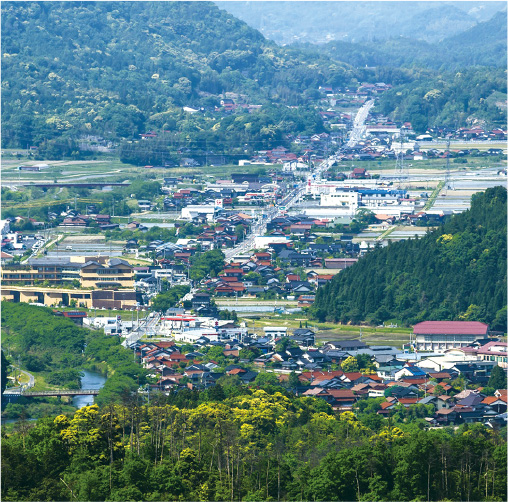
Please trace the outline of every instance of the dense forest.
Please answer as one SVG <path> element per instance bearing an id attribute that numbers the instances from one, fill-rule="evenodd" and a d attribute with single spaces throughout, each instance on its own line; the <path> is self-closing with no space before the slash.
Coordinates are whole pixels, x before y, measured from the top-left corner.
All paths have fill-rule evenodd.
<path id="1" fill-rule="evenodd" d="M 443 19 L 464 17 L 463 30 L 439 42 L 398 37 L 385 40 L 368 38 L 361 45 L 336 41 L 324 45 L 280 46 L 210 2 L 2 2 L 2 147 L 38 146 L 41 159 L 81 156 L 79 141 L 101 137 L 115 142 L 140 139 L 138 135 L 153 130 L 160 134 L 156 142 L 123 143 L 119 153 L 123 161 L 140 165 L 174 163 L 175 152 L 188 149 L 196 153 L 227 154 L 232 161 L 260 149 L 287 144 L 287 134 L 311 134 L 325 131 L 316 106 L 322 97 L 319 86 L 354 89 L 362 82 L 384 82 L 397 87 L 382 96 L 378 109 L 400 120 L 411 122 L 418 133 L 435 124 L 459 127 L 476 120 L 502 127 L 506 120 L 506 109 L 499 106 L 506 98 L 506 17 L 502 12 L 487 20 L 448 5 L 425 15 L 426 29 L 431 31 L 429 19 Z M 387 8 L 371 5 L 370 22 L 377 26 L 393 22 L 394 11 Z M 227 93 L 234 93 L 237 109 L 228 115 L 216 110 Z M 420 4 L 406 24 L 415 28 L 426 6 Z M 340 2 L 343 16 L 359 14 L 346 2 Z M 312 15 L 318 15 L 319 8 L 313 6 Z M 340 8 L 333 14 L 340 20 Z M 197 112 L 184 111 L 184 106 Z"/>
<path id="2" fill-rule="evenodd" d="M 455 129 L 475 124 L 484 125 L 488 128 L 505 127 L 506 121 L 506 69 L 476 68 L 465 69 L 454 74 L 428 74 L 390 90 L 383 94 L 376 106 L 376 110 L 391 116 L 396 120 L 409 120 L 417 133 L 424 133 L 429 127 L 446 126 Z"/>
<path id="3" fill-rule="evenodd" d="M 415 500 L 506 500 L 506 441 L 502 432 L 490 430 L 481 424 L 465 425 L 457 429 L 424 430 L 423 419 L 400 424 L 371 413 L 334 413 L 323 400 L 307 397 L 299 398 L 278 388 L 253 389 L 219 386 L 201 393 L 182 392 L 178 406 L 174 396 L 154 398 L 150 405 L 141 405 L 134 399 L 118 405 L 84 407 L 71 416 L 60 415 L 39 420 L 33 428 L 21 421 L 16 432 L 8 436 L 2 433 L 2 500 L 79 500 L 83 501 L 170 500 L 312 500 L 317 501 L 346 500 L 350 501 Z"/>
<path id="4" fill-rule="evenodd" d="M 289 10 L 286 2 L 252 1 L 215 1 L 217 5 L 261 31 L 266 38 L 273 40 L 280 44 L 290 44 L 296 41 L 319 44 L 334 40 L 362 43 L 367 42 L 379 43 L 388 39 L 404 37 L 435 43 L 473 27 L 478 23 L 488 21 L 496 12 L 506 10 L 506 3 L 493 1 L 406 1 L 402 4 L 396 1 L 349 1 L 303 1 L 293 2 Z"/>
<path id="5" fill-rule="evenodd" d="M 193 139 L 196 131 L 224 129 L 213 115 L 214 106 L 220 106 L 220 95 L 227 92 L 239 93 L 238 103 L 264 105 L 272 103 L 307 106 L 313 104 L 309 91 L 316 91 L 319 85 L 346 85 L 356 76 L 354 70 L 347 65 L 332 62 L 326 57 L 314 53 L 303 58 L 298 50 L 282 48 L 264 38 L 260 33 L 208 2 L 3 2 L 2 7 L 2 145 L 9 146 L 43 145 L 47 141 L 58 137 L 63 144 L 81 135 L 96 134 L 115 139 L 136 138 L 152 127 L 182 134 L 180 140 Z M 245 133 L 242 141 L 250 141 L 258 130 L 257 119 L 245 120 L 237 128 Z M 277 123 L 285 121 L 286 107 L 278 107 L 268 121 L 276 129 Z M 182 112 L 183 105 L 203 110 L 196 115 Z M 230 131 L 237 126 L 233 121 L 224 126 Z M 260 131 L 262 141 L 272 131 Z M 296 132 L 287 124 L 281 130 Z M 313 108 L 313 126 L 317 112 Z"/>
<path id="6" fill-rule="evenodd" d="M 414 34 L 410 37 L 398 36 L 384 40 L 364 41 L 360 43 L 353 43 L 349 41 L 335 41 L 319 46 L 319 50 L 331 57 L 347 63 L 354 67 L 383 67 L 428 68 L 444 72 L 465 68 L 471 66 L 489 66 L 502 68 L 506 67 L 506 50 L 507 20 L 506 13 L 498 12 L 492 19 L 479 23 L 465 31 L 433 43 L 415 38 Z M 296 46 L 316 50 L 316 46 L 308 43 Z"/>
<path id="7" fill-rule="evenodd" d="M 165 131 L 156 138 L 149 141 L 131 142 L 123 142 L 119 150 L 120 159 L 124 162 L 136 165 L 164 165 L 169 161 L 174 163 L 177 158 L 174 153 L 181 148 L 191 152 L 205 164 L 208 153 L 212 152 L 216 155 L 224 155 L 231 161 L 242 159 L 258 150 L 269 149 L 283 145 L 290 148 L 288 136 L 300 134 L 309 135 L 325 132 L 323 121 L 313 108 L 306 107 L 290 108 L 281 104 L 269 104 L 253 113 L 239 112 L 219 118 L 212 118 L 206 114 L 189 115 L 181 110 L 156 114 L 150 117 L 148 126 L 158 131 Z"/>
<path id="8" fill-rule="evenodd" d="M 445 224 L 423 237 L 390 244 L 386 247 L 376 249 L 359 260 L 356 264 L 337 275 L 327 284 L 317 290 L 315 303 L 311 309 L 312 315 L 321 320 L 356 324 L 365 320 L 375 325 L 390 319 L 396 319 L 408 326 L 424 320 L 462 320 L 481 321 L 490 324 L 491 329 L 506 331 L 506 232 L 507 192 L 505 187 L 496 187 L 473 195 L 471 207 L 468 211 L 454 216 Z"/>

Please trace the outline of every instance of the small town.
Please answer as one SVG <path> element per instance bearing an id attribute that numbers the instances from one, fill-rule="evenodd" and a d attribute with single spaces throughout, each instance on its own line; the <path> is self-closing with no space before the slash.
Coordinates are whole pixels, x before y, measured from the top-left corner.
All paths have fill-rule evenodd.
<path id="1" fill-rule="evenodd" d="M 375 249 L 425 233 L 465 207 L 469 173 L 447 167 L 438 181 L 404 167 L 405 161 L 418 159 L 419 143 L 414 141 L 409 152 L 394 149 L 402 127 L 412 130 L 408 122 L 400 126 L 369 116 L 372 101 L 361 100 L 373 90 L 354 94 L 360 105 L 355 120 L 343 123 L 350 140 L 325 159 L 323 143 L 331 147 L 334 136 L 296 137 L 294 143 L 308 147 L 301 158 L 282 147 L 263 152 L 239 165 L 279 165 L 281 169 L 231 174 L 231 179 L 207 179 L 202 175 L 165 177 L 153 199 L 137 200 L 139 209 L 122 224 L 111 214 L 94 213 L 95 205 L 86 205 L 86 214 L 70 208 L 60 214 L 48 212 L 52 226 L 19 216 L 2 220 L 2 300 L 50 306 L 55 314 L 91 329 L 102 329 L 107 336 L 119 337 L 147 373 L 149 383 L 137 391 L 143 394 L 208 389 L 228 375 L 243 385 L 269 384 L 290 387 L 295 394 L 323 399 L 337 412 L 352 411 L 372 399 L 376 414 L 384 419 L 396 413 L 424 418 L 429 427 L 477 422 L 493 427 L 507 424 L 507 385 L 489 386 L 508 366 L 505 334 L 477 321 L 438 321 L 431 318 L 416 324 L 386 345 L 362 341 L 362 326 L 352 338 L 327 339 L 326 334 L 305 315 L 314 303 L 317 291 Z M 375 151 L 394 160 L 392 174 L 371 174 L 365 167 L 348 167 L 338 173 L 334 167 L 348 161 L 375 159 Z M 485 185 L 503 184 L 504 170 L 479 171 Z M 380 334 L 398 326 L 373 319 Z M 161 226 L 143 223 L 153 214 L 161 217 Z M 484 144 L 484 134 L 467 138 L 473 145 Z M 452 154 L 449 140 L 445 150 L 439 157 L 449 161 Z M 20 390 L 6 390 L 13 395 L 31 392 L 28 384 Z M 27 224 L 36 234 L 14 229 Z M 153 134 L 143 135 L 141 141 L 151 141 Z"/>

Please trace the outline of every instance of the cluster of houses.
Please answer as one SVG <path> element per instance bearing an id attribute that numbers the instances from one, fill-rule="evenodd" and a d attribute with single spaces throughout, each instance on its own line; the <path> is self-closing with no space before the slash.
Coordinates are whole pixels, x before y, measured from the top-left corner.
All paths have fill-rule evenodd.
<path id="1" fill-rule="evenodd" d="M 216 278 L 205 280 L 201 286 L 208 292 L 216 296 L 262 296 L 268 291 L 284 297 L 294 295 L 298 300 L 301 295 L 307 296 L 332 278 L 337 269 L 343 269 L 355 264 L 363 250 L 360 244 L 352 242 L 352 235 L 343 235 L 340 240 L 327 239 L 327 243 L 315 244 L 316 235 L 310 233 L 310 229 L 313 225 L 322 223 L 318 220 L 308 220 L 301 217 L 279 217 L 270 222 L 272 229 L 268 236 L 255 237 L 255 247 L 266 249 L 261 252 L 251 252 L 234 258 Z M 228 222 L 218 221 L 215 227 L 205 225 L 201 234 L 194 238 L 178 239 L 176 243 L 153 242 L 147 247 L 154 251 L 157 258 L 157 265 L 134 268 L 137 279 L 149 284 L 164 276 L 170 279 L 185 272 L 191 258 L 196 253 L 208 249 L 220 248 L 227 244 L 236 242 L 239 228 L 248 229 L 248 223 L 242 223 L 243 214 L 230 216 Z M 296 267 L 321 269 L 326 268 L 332 271 L 328 274 L 308 270 L 304 277 L 291 272 Z M 292 238 L 298 237 L 300 249 L 296 250 Z M 306 307 L 312 299 L 307 297 L 303 299 Z"/>
<path id="2" fill-rule="evenodd" d="M 181 211 L 181 218 L 187 220 L 192 219 L 199 215 L 205 215 L 208 221 L 212 221 L 214 217 L 237 204 L 244 206 L 257 206 L 272 203 L 286 192 L 287 184 L 293 181 L 293 173 L 279 173 L 273 172 L 268 175 L 256 174 L 234 174 L 228 179 L 218 179 L 212 182 L 206 182 L 204 189 L 200 190 L 192 187 L 177 188 L 177 178 L 165 177 L 162 191 L 167 194 L 164 199 L 164 211 Z"/>
<path id="3" fill-rule="evenodd" d="M 192 344 L 193 351 L 184 351 L 173 341 L 138 343 L 134 348 L 143 365 L 159 381 L 151 386 L 153 390 L 204 389 L 214 386 L 222 376 L 237 375 L 241 383 L 253 385 L 259 372 L 270 372 L 275 374 L 280 385 L 287 385 L 290 374 L 296 375 L 297 383 L 293 379 L 292 390 L 298 394 L 323 399 L 338 411 L 351 411 L 360 400 L 371 398 L 381 398 L 376 405 L 376 413 L 385 417 L 414 405 L 427 405 L 423 410 L 427 421 L 434 425 L 444 425 L 476 422 L 505 423 L 508 400 L 506 389 L 486 389 L 493 367 L 508 368 L 507 343 L 491 337 L 479 338 L 466 346 L 453 342 L 457 336 L 448 334 L 449 342 L 454 348 L 426 354 L 398 350 L 390 346 L 369 346 L 361 340 L 346 340 L 329 342 L 317 348 L 314 330 L 298 327 L 290 336 L 287 328 L 279 326 L 265 327 L 263 334 L 249 334 L 247 328 L 238 328 L 230 321 L 212 322 L 209 328 L 195 328 L 193 322 L 197 320 L 173 314 L 165 319 L 174 326 L 177 322 L 182 330 L 175 339 Z M 370 362 L 367 370 L 343 371 L 340 364 L 359 356 Z M 222 351 L 214 351 L 215 360 L 206 354 L 213 347 L 219 347 Z M 455 331 L 468 331 L 458 321 L 454 327 Z M 195 338 L 182 336 L 185 331 L 198 333 Z M 451 334 L 451 324 L 444 328 Z M 459 380 L 464 388 L 456 387 Z"/>
<path id="4" fill-rule="evenodd" d="M 84 215 L 75 210 L 66 211 L 66 213 L 63 220 L 60 225 L 61 229 L 84 228 L 89 226 L 93 223 L 98 225 L 101 230 L 110 230 L 119 228 L 119 224 L 111 224 L 111 216 L 106 214 L 86 214 Z"/>

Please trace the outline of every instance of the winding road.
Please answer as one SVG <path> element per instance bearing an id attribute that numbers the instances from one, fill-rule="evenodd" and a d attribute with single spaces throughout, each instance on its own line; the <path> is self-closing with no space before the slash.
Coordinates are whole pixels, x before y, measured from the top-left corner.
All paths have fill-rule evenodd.
<path id="1" fill-rule="evenodd" d="M 3 394 L 6 395 L 17 395 L 21 392 L 20 391 L 28 388 L 32 388 L 35 384 L 35 379 L 33 375 L 26 371 L 19 368 L 15 366 L 11 366 L 15 369 L 24 374 L 28 376 L 29 380 L 28 384 L 23 384 L 19 386 L 7 388 L 4 392 Z"/>

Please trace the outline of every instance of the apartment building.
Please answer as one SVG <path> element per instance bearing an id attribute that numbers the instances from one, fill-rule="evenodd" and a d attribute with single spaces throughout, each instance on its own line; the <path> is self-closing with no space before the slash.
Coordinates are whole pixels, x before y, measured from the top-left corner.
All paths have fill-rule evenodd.
<path id="1" fill-rule="evenodd" d="M 118 258 L 98 257 L 78 257 L 73 260 L 66 258 L 46 258 L 29 260 L 28 265 L 10 265 L 3 268 L 1 272 L 1 278 L 3 286 L 18 285 L 32 286 L 42 284 L 52 286 L 65 286 L 78 285 L 82 288 L 134 288 L 134 278 L 133 267 L 127 262 Z"/>

